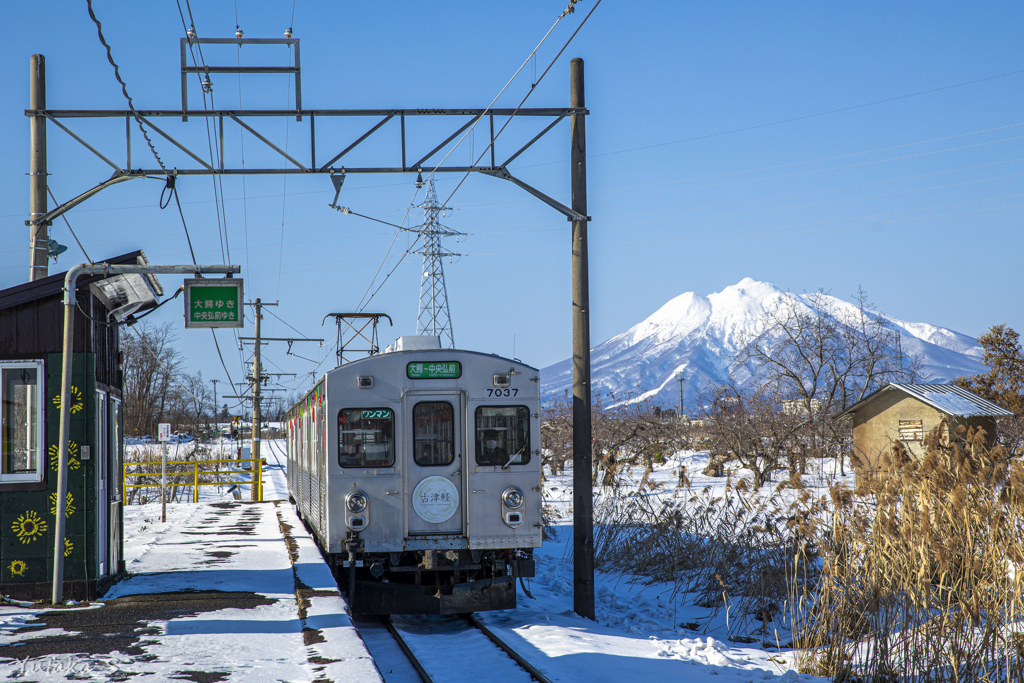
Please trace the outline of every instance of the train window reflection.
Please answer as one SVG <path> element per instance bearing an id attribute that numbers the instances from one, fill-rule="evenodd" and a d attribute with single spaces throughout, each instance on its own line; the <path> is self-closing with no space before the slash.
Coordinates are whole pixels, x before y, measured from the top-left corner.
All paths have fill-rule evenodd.
<path id="1" fill-rule="evenodd" d="M 390 408 L 356 408 L 340 410 L 338 414 L 338 441 L 339 447 L 338 462 L 341 467 L 392 467 L 395 462 L 394 431 L 394 414 Z"/>
<path id="2" fill-rule="evenodd" d="M 454 459 L 454 410 L 449 402 L 422 402 L 415 405 L 413 411 L 414 430 L 413 451 L 415 463 L 421 466 L 437 466 L 451 464 Z"/>
<path id="3" fill-rule="evenodd" d="M 527 406 L 480 406 L 475 411 L 476 431 L 476 461 L 478 465 L 490 466 L 521 465 L 530 462 L 530 414 Z"/>

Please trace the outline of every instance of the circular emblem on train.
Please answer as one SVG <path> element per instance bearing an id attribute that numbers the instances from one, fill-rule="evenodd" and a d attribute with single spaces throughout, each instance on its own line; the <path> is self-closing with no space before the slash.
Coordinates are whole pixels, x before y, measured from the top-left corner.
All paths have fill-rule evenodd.
<path id="1" fill-rule="evenodd" d="M 456 486 L 447 478 L 440 476 L 433 476 L 423 479 L 415 488 L 412 495 L 412 506 L 417 515 L 423 520 L 429 523 L 441 523 L 446 521 L 454 515 L 458 507 L 459 501 L 459 495 Z"/>

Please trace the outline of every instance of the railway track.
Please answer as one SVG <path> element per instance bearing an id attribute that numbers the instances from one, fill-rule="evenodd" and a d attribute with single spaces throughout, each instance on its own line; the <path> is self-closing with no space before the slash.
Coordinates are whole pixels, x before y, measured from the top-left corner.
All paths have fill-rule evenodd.
<path id="1" fill-rule="evenodd" d="M 376 619 L 370 618 L 356 619 L 356 624 L 387 683 L 453 683 L 494 679 L 509 683 L 525 682 L 552 683 L 549 679 L 473 615 L 462 617 L 403 617 Z M 443 648 L 432 640 L 444 637 Z M 473 670 L 472 666 L 480 666 L 480 671 Z"/>

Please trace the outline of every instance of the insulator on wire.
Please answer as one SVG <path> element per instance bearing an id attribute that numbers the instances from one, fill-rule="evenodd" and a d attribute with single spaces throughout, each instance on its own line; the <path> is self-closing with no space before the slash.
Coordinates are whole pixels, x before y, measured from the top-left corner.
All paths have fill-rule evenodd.
<path id="1" fill-rule="evenodd" d="M 244 37 L 244 33 L 241 28 L 237 25 L 236 26 L 236 34 L 235 32 L 236 37 L 240 39 Z"/>
<path id="2" fill-rule="evenodd" d="M 290 39 L 293 35 L 293 31 L 292 27 L 288 27 L 285 31 L 284 34 L 285 38 L 286 38 Z"/>
<path id="3" fill-rule="evenodd" d="M 189 27 L 186 32 L 188 38 L 195 38 L 196 34 L 194 27 Z"/>

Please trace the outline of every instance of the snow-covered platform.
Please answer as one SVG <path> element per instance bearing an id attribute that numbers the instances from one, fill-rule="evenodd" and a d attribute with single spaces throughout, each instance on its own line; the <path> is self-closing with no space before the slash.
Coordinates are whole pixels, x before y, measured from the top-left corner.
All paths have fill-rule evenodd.
<path id="1" fill-rule="evenodd" d="M 315 545 L 287 502 L 184 504 L 168 507 L 168 523 L 161 523 L 159 505 L 126 507 L 125 548 L 128 577 L 113 587 L 97 604 L 43 611 L 24 605 L 0 605 L 0 677 L 66 681 L 70 677 L 90 680 L 297 681 L 381 681 L 381 677 L 346 612 L 346 605 Z"/>

